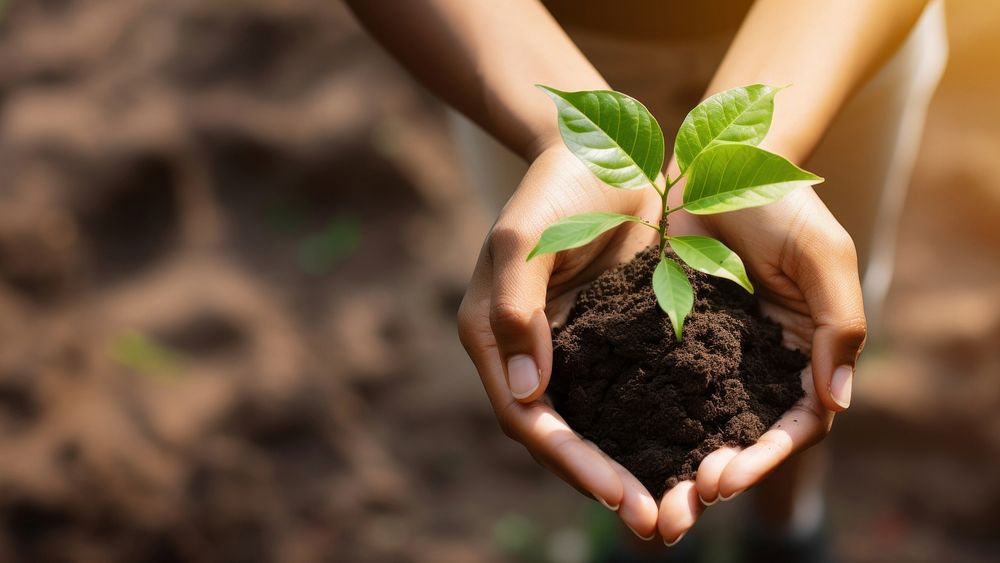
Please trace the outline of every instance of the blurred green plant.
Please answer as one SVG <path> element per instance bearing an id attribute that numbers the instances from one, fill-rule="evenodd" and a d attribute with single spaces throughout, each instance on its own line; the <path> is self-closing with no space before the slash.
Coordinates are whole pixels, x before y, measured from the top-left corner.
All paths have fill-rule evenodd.
<path id="1" fill-rule="evenodd" d="M 582 512 L 582 529 L 588 539 L 590 556 L 591 560 L 600 561 L 607 560 L 615 546 L 620 541 L 622 527 L 617 515 L 609 511 L 597 503 L 589 502 Z"/>
<path id="2" fill-rule="evenodd" d="M 289 233 L 301 227 L 306 223 L 308 216 L 306 204 L 300 200 L 292 199 L 284 199 L 271 203 L 264 211 L 264 220 L 266 225 L 271 229 L 279 233 Z"/>
<path id="3" fill-rule="evenodd" d="M 308 274 L 319 275 L 327 273 L 340 262 L 355 252 L 360 246 L 362 238 L 361 221 L 355 216 L 340 216 L 330 220 L 320 232 L 303 238 L 299 243 L 297 249 L 297 259 L 299 267 Z"/>
<path id="4" fill-rule="evenodd" d="M 661 176 L 666 150 L 661 128 L 649 111 L 638 101 L 622 93 L 607 90 L 566 92 L 538 84 L 557 105 L 560 134 L 568 149 L 600 180 L 611 187 L 630 190 L 652 187 L 662 200 L 659 216 L 653 223 L 641 217 L 608 212 L 590 212 L 563 218 L 548 226 L 527 258 L 584 246 L 605 232 L 631 221 L 656 230 L 659 236 L 659 261 L 651 279 L 657 302 L 672 322 L 677 341 L 681 341 L 683 323 L 694 305 L 693 289 L 682 266 L 665 252 L 668 247 L 692 269 L 733 281 L 752 294 L 753 288 L 740 257 L 721 242 L 708 236 L 668 235 L 668 215 L 682 209 L 693 214 L 715 214 L 764 205 L 778 200 L 797 188 L 815 185 L 824 179 L 802 169 L 778 155 L 757 147 L 771 126 L 775 94 L 781 89 L 757 83 L 720 92 L 701 102 L 687 115 L 676 135 L 673 152 L 681 172 L 674 178 Z M 683 177 L 687 177 L 681 204 L 670 208 L 667 198 L 670 191 Z"/>
<path id="5" fill-rule="evenodd" d="M 586 563 L 592 560 L 590 543 L 584 532 L 577 527 L 564 527 L 554 531 L 547 540 L 546 559 L 552 563 Z"/>
<path id="6" fill-rule="evenodd" d="M 538 520 L 527 514 L 514 512 L 506 513 L 496 520 L 491 531 L 492 542 L 497 551 L 512 560 L 535 563 L 568 563 L 605 560 L 621 540 L 622 527 L 617 517 L 596 503 L 585 502 L 581 510 L 575 510 L 574 524 L 556 529 L 548 529 Z"/>
<path id="7" fill-rule="evenodd" d="M 172 379 L 181 374 L 183 370 L 183 362 L 181 356 L 174 351 L 156 342 L 140 332 L 133 330 L 126 330 L 115 335 L 112 339 L 110 346 L 110 354 L 113 360 L 120 365 L 129 369 L 140 375 L 161 379 Z"/>
<path id="8" fill-rule="evenodd" d="M 543 561 L 544 545 L 542 534 L 538 531 L 538 524 L 525 515 L 518 513 L 507 513 L 502 516 L 494 523 L 491 536 L 494 546 L 503 554 L 521 561 Z"/>

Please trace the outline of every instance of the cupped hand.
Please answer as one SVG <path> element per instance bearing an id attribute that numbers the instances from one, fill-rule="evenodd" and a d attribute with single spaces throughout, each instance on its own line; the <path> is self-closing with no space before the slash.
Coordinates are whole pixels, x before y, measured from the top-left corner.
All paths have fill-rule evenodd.
<path id="1" fill-rule="evenodd" d="M 680 538 L 694 523 L 704 506 L 729 499 L 753 486 L 792 455 L 820 441 L 830 430 L 834 414 L 850 405 L 854 367 L 867 335 L 859 278 L 857 256 L 853 241 L 810 187 L 797 190 L 776 203 L 767 206 L 711 216 L 692 216 L 681 211 L 671 216 L 672 233 L 706 233 L 718 237 L 740 255 L 754 283 L 764 314 L 782 325 L 785 344 L 810 356 L 811 362 L 801 375 L 805 395 L 751 446 L 744 449 L 723 448 L 707 456 L 700 464 L 695 481 L 682 483 L 666 493 L 660 504 L 659 530 L 664 538 Z"/>
<path id="2" fill-rule="evenodd" d="M 459 336 L 478 371 L 504 434 L 523 444 L 536 460 L 574 487 L 611 508 L 639 537 L 650 538 L 657 532 L 658 503 L 633 475 L 573 432 L 543 397 L 552 369 L 551 324 L 565 319 L 579 290 L 604 271 L 632 258 L 634 254 L 655 241 L 657 233 L 648 227 L 634 223 L 624 225 L 580 248 L 525 260 L 546 226 L 569 215 L 593 211 L 610 211 L 656 219 L 660 198 L 652 189 L 622 190 L 606 187 L 560 143 L 540 153 L 488 234 L 459 313 Z"/>
<path id="3" fill-rule="evenodd" d="M 671 233 L 708 233 L 720 238 L 741 256 L 757 289 L 764 313 L 784 326 L 785 344 L 811 355 L 811 365 L 802 374 L 805 396 L 753 445 L 745 449 L 722 448 L 703 459 L 695 480 L 679 483 L 657 503 L 633 475 L 593 445 L 576 435 L 543 397 L 552 369 L 551 323 L 564 320 L 578 292 L 602 272 L 629 259 L 657 239 L 654 230 L 631 222 L 580 248 L 524 261 L 545 227 L 561 217 L 591 211 L 612 211 L 654 219 L 659 213 L 659 197 L 652 189 L 625 191 L 606 188 L 562 146 L 545 150 L 535 161 L 488 235 L 459 313 L 459 336 L 476 366 L 504 433 L 527 447 L 535 459 L 571 485 L 616 511 L 625 524 L 640 537 L 650 538 L 658 532 L 669 545 L 678 541 L 697 520 L 705 506 L 745 491 L 795 453 L 821 440 L 829 430 L 834 413 L 849 406 L 853 367 L 865 339 L 865 327 L 856 257 L 851 239 L 811 189 L 799 190 L 770 206 L 713 216 L 695 216 L 680 212 L 671 215 Z"/>

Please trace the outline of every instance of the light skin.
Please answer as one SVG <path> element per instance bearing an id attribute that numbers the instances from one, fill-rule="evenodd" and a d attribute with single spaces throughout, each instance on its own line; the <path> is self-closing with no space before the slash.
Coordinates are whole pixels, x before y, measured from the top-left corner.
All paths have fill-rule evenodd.
<path id="1" fill-rule="evenodd" d="M 348 2 L 362 23 L 423 83 L 532 164 L 489 233 L 459 313 L 459 335 L 477 369 L 504 433 L 523 444 L 537 461 L 577 489 L 611 507 L 637 536 L 675 543 L 696 521 L 707 505 L 745 491 L 794 454 L 820 441 L 830 429 L 834 414 L 849 407 L 854 366 L 865 339 L 866 329 L 854 243 L 812 189 L 802 189 L 769 206 L 711 216 L 671 215 L 671 233 L 711 233 L 740 254 L 758 290 L 764 312 L 783 326 L 786 343 L 811 355 L 811 365 L 801 374 L 806 396 L 755 444 L 745 449 L 723 448 L 704 458 L 694 481 L 683 482 L 667 492 L 659 502 L 626 470 L 574 433 L 543 397 L 552 369 L 551 325 L 564 320 L 578 291 L 603 271 L 628 259 L 655 239 L 653 230 L 629 223 L 582 248 L 524 261 L 545 227 L 561 217 L 591 211 L 612 211 L 657 219 L 660 202 L 654 190 L 622 191 L 604 186 L 562 145 L 551 101 L 532 86 L 540 82 L 566 91 L 610 88 L 541 5 L 535 1 L 473 2 L 466 0 L 359 0 Z M 808 157 L 848 96 L 893 54 L 921 13 L 925 0 L 757 1 L 746 19 L 705 95 L 751 82 L 793 86 L 781 91 L 765 147 L 801 164 Z M 671 192 L 671 206 L 680 203 L 681 184 Z M 675 163 L 666 172 L 677 175 Z"/>

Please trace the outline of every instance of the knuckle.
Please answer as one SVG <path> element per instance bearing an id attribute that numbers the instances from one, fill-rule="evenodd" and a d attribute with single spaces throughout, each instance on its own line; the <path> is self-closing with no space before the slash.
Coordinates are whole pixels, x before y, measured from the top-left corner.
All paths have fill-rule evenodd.
<path id="1" fill-rule="evenodd" d="M 517 440 L 516 434 L 512 426 L 505 417 L 498 417 L 498 424 L 502 433 L 509 439 L 513 440 Z"/>
<path id="2" fill-rule="evenodd" d="M 463 321 L 463 317 L 460 311 L 457 327 L 457 330 L 460 342 L 467 353 L 472 353 L 474 346 L 472 339 L 472 331 L 468 321 Z"/>
<path id="3" fill-rule="evenodd" d="M 838 335 L 840 339 L 848 345 L 859 350 L 863 347 L 867 337 L 867 324 L 864 316 L 858 316 L 842 322 L 838 328 Z"/>
<path id="4" fill-rule="evenodd" d="M 856 263 L 858 259 L 857 249 L 853 239 L 845 230 L 841 230 L 834 235 L 833 245 L 833 249 L 837 256 L 846 261 Z"/>
<path id="5" fill-rule="evenodd" d="M 857 253 L 855 243 L 849 233 L 838 225 L 838 228 L 823 229 L 813 226 L 804 227 L 794 238 L 798 243 L 798 247 L 802 255 L 801 259 L 807 263 L 816 266 L 829 263 L 831 259 L 839 261 L 857 262 Z"/>
<path id="6" fill-rule="evenodd" d="M 824 432 L 818 433 L 811 442 L 810 447 L 818 445 L 826 440 L 829 433 L 830 428 L 831 427 L 827 426 Z"/>
<path id="7" fill-rule="evenodd" d="M 497 411 L 496 416 L 499 426 L 504 435 L 508 438 L 516 441 L 520 441 L 519 435 L 513 423 L 511 409 L 517 408 L 517 403 L 511 403 Z"/>
<path id="8" fill-rule="evenodd" d="M 498 223 L 491 231 L 488 238 L 488 248 L 492 257 L 495 259 L 502 257 L 510 256 L 519 252 L 520 250 L 528 248 L 530 244 L 529 236 L 520 229 L 512 226 Z"/>
<path id="9" fill-rule="evenodd" d="M 467 294 L 463 299 L 459 307 L 456 318 L 457 320 L 457 325 L 460 336 L 470 328 L 473 322 L 474 314 L 472 305 Z"/>
<path id="10" fill-rule="evenodd" d="M 491 326 L 495 329 L 500 329 L 509 328 L 520 329 L 526 327 L 529 323 L 531 312 L 520 304 L 501 298 L 495 301 L 491 306 L 490 311 L 490 320 Z"/>
<path id="11" fill-rule="evenodd" d="M 472 298 L 467 294 L 463 299 L 457 314 L 457 330 L 460 341 L 467 352 L 471 355 L 483 346 L 484 338 L 490 327 L 486 321 L 485 309 L 480 306 L 481 301 Z"/>

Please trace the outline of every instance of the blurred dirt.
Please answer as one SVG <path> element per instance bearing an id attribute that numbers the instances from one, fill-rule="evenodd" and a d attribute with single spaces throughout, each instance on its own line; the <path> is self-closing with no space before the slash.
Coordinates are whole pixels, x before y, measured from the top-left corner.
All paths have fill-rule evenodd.
<path id="1" fill-rule="evenodd" d="M 400 561 L 583 560 L 594 541 L 589 502 L 550 476 L 499 431 L 473 371 L 454 335 L 454 314 L 489 221 L 456 166 L 441 109 L 360 32 L 340 4 L 316 0 L 0 0 L 0 454 L 0 561 Z M 993 105 L 1000 88 L 982 53 L 996 52 L 1000 10 L 955 1 L 953 65 L 937 100 L 904 221 L 897 282 L 883 325 L 856 385 L 856 407 L 838 421 L 833 437 L 832 515 L 838 548 L 848 561 L 988 561 L 1000 554 L 1000 256 L 998 165 L 1000 113 Z"/>
<path id="2" fill-rule="evenodd" d="M 467 198 L 455 171 L 439 165 L 449 148 L 437 105 L 402 82 L 398 71 L 361 35 L 337 2 L 184 2 L 32 1 L 7 4 L 0 26 L 0 340 L 0 560 L 302 561 L 400 558 L 422 542 L 421 557 L 466 559 L 462 513 L 427 510 L 458 469 L 452 462 L 475 443 L 484 451 L 464 463 L 489 462 L 499 438 L 467 372 L 455 383 L 436 377 L 466 363 L 454 335 L 453 319 L 478 242 L 453 233 L 479 233 L 483 219 Z M 446 403 L 449 417 L 426 416 Z M 420 450 L 434 442 L 433 456 Z"/>
<path id="3" fill-rule="evenodd" d="M 1000 253 L 1000 231 L 996 219 L 1000 211 L 1000 112 L 995 103 L 1000 91 L 995 57 L 1000 41 L 995 32 L 1000 22 L 1000 7 L 970 0 L 951 0 L 947 3 L 951 49 L 948 68 L 929 113 L 922 149 L 900 226 L 900 241 L 894 284 L 877 335 L 867 351 L 855 389 L 859 407 L 837 421 L 833 435 L 833 505 L 842 555 L 851 561 L 993 561 L 1000 557 Z"/>

